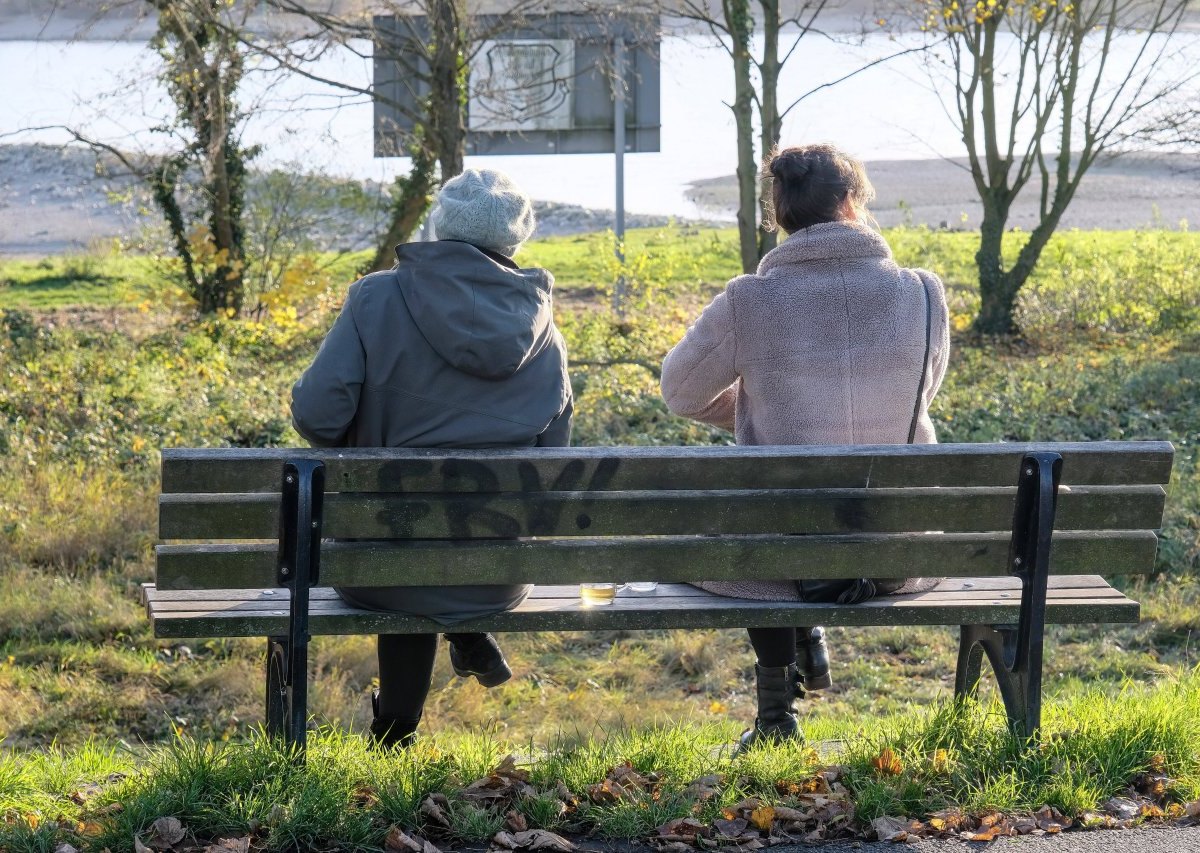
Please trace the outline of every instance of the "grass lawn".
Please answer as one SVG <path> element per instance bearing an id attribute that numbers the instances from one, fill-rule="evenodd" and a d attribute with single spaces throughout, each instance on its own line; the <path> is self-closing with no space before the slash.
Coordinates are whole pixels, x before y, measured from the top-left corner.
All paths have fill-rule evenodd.
<path id="1" fill-rule="evenodd" d="M 859 824 L 884 814 L 926 818 L 949 802 L 974 810 L 1036 808 L 1047 802 L 1077 817 L 1165 762 L 1173 784 L 1161 807 L 1197 798 L 1197 645 L 1200 611 L 1200 235 L 1177 232 L 1072 232 L 1057 238 L 1021 303 L 1023 341 L 977 341 L 962 334 L 978 299 L 971 282 L 972 235 L 895 228 L 886 234 L 901 262 L 937 269 L 948 282 L 957 337 L 945 386 L 932 411 L 941 441 L 1170 439 L 1178 449 L 1156 577 L 1118 581 L 1144 605 L 1141 625 L 1052 629 L 1047 647 L 1048 746 L 1035 756 L 1009 741 L 988 706 L 961 715 L 948 707 L 958 637 L 944 627 L 832 630 L 835 689 L 803 703 L 810 741 L 841 741 L 840 750 L 766 752 L 757 768 L 720 751 L 753 716 L 750 652 L 741 631 L 677 631 L 518 635 L 503 640 L 517 677 L 494 691 L 454 678 L 442 655 L 423 725 L 428 745 L 405 757 L 366 759 L 358 734 L 365 727 L 375 662 L 368 638 L 318 638 L 314 644 L 311 708 L 321 729 L 304 778 L 254 734 L 262 714 L 262 641 L 156 642 L 135 597 L 138 583 L 152 576 L 158 450 L 166 446 L 299 446 L 287 416 L 287 393 L 327 329 L 358 258 L 319 258 L 328 289 L 293 312 L 245 320 L 195 321 L 175 311 L 158 263 L 135 255 L 0 263 L 0 703 L 0 850 L 52 850 L 64 838 L 89 849 L 128 849 L 130 835 L 169 813 L 206 838 L 256 827 L 269 850 L 337 838 L 348 848 L 377 848 L 393 823 L 458 843 L 494 830 L 504 815 L 460 801 L 440 831 L 414 811 L 428 792 L 450 792 L 488 771 L 508 750 L 533 758 L 529 825 L 636 836 L 694 809 L 683 791 L 699 776 L 721 774 L 717 793 L 694 813 L 705 820 L 747 795 L 800 803 L 782 779 L 800 784 L 831 762 L 857 803 Z M 550 266 L 560 281 L 559 321 L 573 356 L 578 444 L 727 443 L 730 435 L 672 417 L 664 410 L 651 369 L 737 265 L 732 232 L 658 229 L 631 232 L 627 247 L 631 310 L 619 318 L 606 307 L 616 273 L 606 235 L 538 240 L 519 260 Z M 585 792 L 624 760 L 667 781 L 601 809 Z M 580 802 L 564 811 L 547 789 L 561 777 Z M 871 765 L 887 746 L 902 768 L 890 774 Z"/>

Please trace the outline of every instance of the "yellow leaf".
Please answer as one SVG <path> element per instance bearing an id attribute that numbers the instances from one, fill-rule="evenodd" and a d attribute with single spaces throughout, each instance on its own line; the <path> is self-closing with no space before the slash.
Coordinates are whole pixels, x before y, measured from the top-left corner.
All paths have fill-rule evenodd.
<path id="1" fill-rule="evenodd" d="M 944 773 L 948 770 L 949 762 L 949 757 L 947 749 L 939 748 L 934 753 L 931 759 L 931 765 L 934 772 L 940 773 Z"/>
<path id="2" fill-rule="evenodd" d="M 882 775 L 898 775 L 903 771 L 903 766 L 894 752 L 891 748 L 884 748 L 880 754 L 872 760 L 872 765 L 877 772 Z"/>
<path id="3" fill-rule="evenodd" d="M 709 707 L 709 712 L 716 714 L 722 714 L 726 713 L 728 709 L 726 705 L 719 701 L 713 700 Z"/>
<path id="4" fill-rule="evenodd" d="M 761 806 L 752 811 L 750 817 L 750 821 L 753 826 L 762 831 L 769 831 L 772 827 L 775 816 L 775 809 L 769 806 Z"/>

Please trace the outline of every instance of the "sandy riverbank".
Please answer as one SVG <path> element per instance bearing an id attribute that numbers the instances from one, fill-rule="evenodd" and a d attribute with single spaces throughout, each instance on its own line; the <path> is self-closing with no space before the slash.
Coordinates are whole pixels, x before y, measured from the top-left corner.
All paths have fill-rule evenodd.
<path id="1" fill-rule="evenodd" d="M 1135 155 L 1097 162 L 1087 174 L 1061 225 L 1065 228 L 1096 229 L 1133 229 L 1151 226 L 1178 228 L 1184 218 L 1194 227 L 1200 224 L 1200 158 L 1190 155 Z M 982 219 L 982 209 L 964 160 L 892 160 L 867 163 L 868 173 L 878 193 L 871 210 L 882 225 L 889 226 L 908 222 L 938 227 L 975 229 Z M 728 211 L 736 204 L 736 183 L 732 177 L 695 182 L 688 198 L 707 209 Z M 1027 189 L 1016 205 L 1009 226 L 1029 229 L 1037 222 L 1037 186 Z"/>
<path id="2" fill-rule="evenodd" d="M 129 178 L 97 178 L 95 157 L 84 148 L 37 145 L 0 145 L 0 256 L 38 256 L 86 250 L 117 237 L 132 238 L 156 219 L 138 214 L 146 199 L 119 197 L 133 186 Z M 1200 165 L 1193 156 L 1133 156 L 1095 165 L 1062 222 L 1065 228 L 1123 229 L 1153 227 L 1178 228 L 1185 218 L 1194 228 L 1200 221 Z M 939 160 L 869 162 L 868 169 L 879 195 L 872 209 L 883 226 L 907 223 L 959 229 L 977 228 L 982 214 L 969 177 L 959 162 Z M 316 236 L 328 248 L 361 248 L 371 245 L 380 226 L 376 213 L 359 208 L 325 216 Z M 611 228 L 611 212 L 540 201 L 537 205 L 540 235 L 581 233 Z M 732 177 L 696 182 L 689 196 L 714 220 L 731 221 L 735 207 L 735 184 Z M 1016 207 L 1011 225 L 1028 229 L 1034 222 L 1036 199 L 1030 192 Z M 668 217 L 632 213 L 627 218 L 628 227 L 655 227 L 669 222 Z M 380 192 L 378 185 L 366 184 L 367 194 Z"/>

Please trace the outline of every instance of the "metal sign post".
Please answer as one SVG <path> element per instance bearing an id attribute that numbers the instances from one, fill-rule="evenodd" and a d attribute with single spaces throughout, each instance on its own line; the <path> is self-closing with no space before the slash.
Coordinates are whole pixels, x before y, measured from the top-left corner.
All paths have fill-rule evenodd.
<path id="1" fill-rule="evenodd" d="M 626 47 L 623 36 L 619 35 L 612 42 L 612 81 L 614 108 L 614 128 L 613 141 L 615 161 L 615 253 L 622 268 L 625 262 L 624 241 L 625 237 L 624 166 L 626 123 L 625 61 Z M 613 306 L 616 311 L 622 311 L 627 288 L 623 268 L 618 274 L 613 297 Z"/>

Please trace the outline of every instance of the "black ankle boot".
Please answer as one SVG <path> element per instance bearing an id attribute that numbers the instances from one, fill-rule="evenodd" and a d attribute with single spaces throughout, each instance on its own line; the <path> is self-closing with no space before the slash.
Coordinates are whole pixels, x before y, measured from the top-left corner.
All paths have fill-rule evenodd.
<path id="1" fill-rule="evenodd" d="M 803 692 L 827 689 L 832 686 L 828 648 L 825 642 L 824 628 L 820 627 L 797 628 L 796 648 L 799 694 L 803 696 Z"/>
<path id="2" fill-rule="evenodd" d="M 373 691 L 372 696 L 373 720 L 370 726 L 372 745 L 375 749 L 407 748 L 413 743 L 416 737 L 415 733 L 420 720 L 419 715 L 417 720 L 405 720 L 398 718 L 385 718 L 380 715 L 379 706 L 379 691 Z"/>
<path id="3" fill-rule="evenodd" d="M 780 667 L 763 667 L 756 664 L 755 668 L 758 711 L 754 727 L 741 736 L 735 755 L 765 740 L 777 741 L 798 738 L 802 736 L 793 704 L 795 697 L 795 684 L 797 680 L 797 670 L 795 665 Z"/>
<path id="4" fill-rule="evenodd" d="M 450 644 L 450 659 L 455 674 L 461 677 L 474 676 L 480 684 L 486 687 L 495 687 L 512 678 L 512 672 L 492 634 L 484 634 L 470 641 L 459 640 L 457 635 L 448 634 L 447 639 Z"/>

